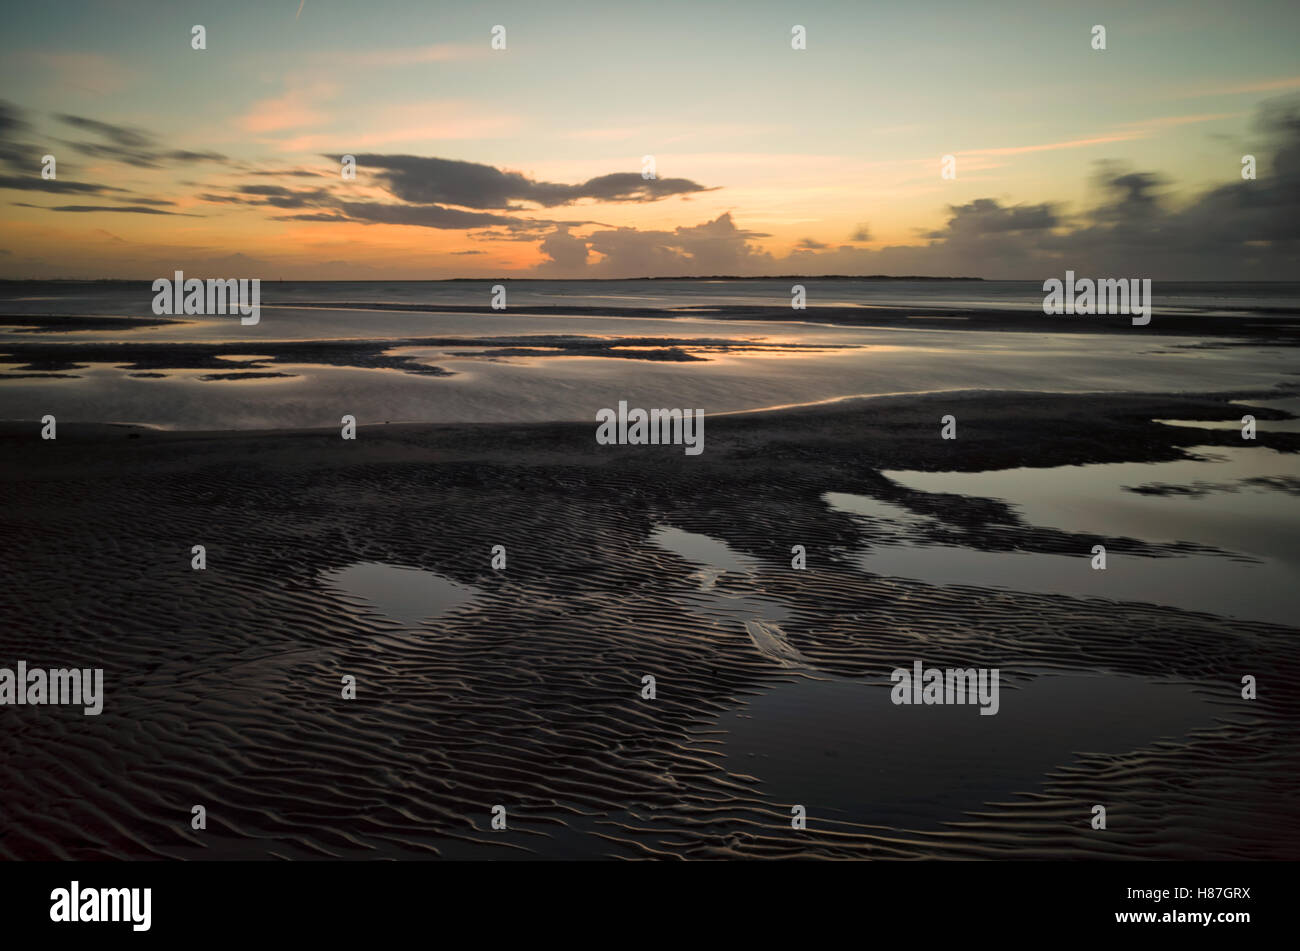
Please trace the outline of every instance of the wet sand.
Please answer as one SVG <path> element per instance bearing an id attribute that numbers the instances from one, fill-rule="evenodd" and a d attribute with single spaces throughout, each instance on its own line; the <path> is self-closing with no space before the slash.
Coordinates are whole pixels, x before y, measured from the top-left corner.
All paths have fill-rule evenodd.
<path id="1" fill-rule="evenodd" d="M 69 707 L 5 708 L 0 741 L 0 856 L 7 858 L 603 857 L 1300 858 L 1300 679 L 1294 667 L 1296 628 L 1140 603 L 927 583 L 865 572 L 853 552 L 872 541 L 869 524 L 826 503 L 827 492 L 898 500 L 962 530 L 964 545 L 1086 555 L 1094 543 L 1159 558 L 1177 547 L 1021 524 L 998 503 L 900 488 L 882 470 L 949 471 L 1180 459 L 1197 447 L 1242 446 L 1238 431 L 1165 425 L 1153 420 L 1240 420 L 1240 400 L 1289 394 L 1086 395 L 970 393 L 851 400 L 802 409 L 708 417 L 705 453 L 687 458 L 678 447 L 600 447 L 589 424 L 362 426 L 354 443 L 331 430 L 195 433 L 61 422 L 56 442 L 41 441 L 38 422 L 0 424 L 0 571 L 4 579 L 0 664 L 105 667 L 106 701 L 98 718 Z M 902 709 L 889 704 L 888 672 L 919 657 L 929 666 L 998 667 L 1006 679 L 1000 716 L 975 717 L 969 708 Z M 382 590 L 348 591 L 347 579 L 371 564 L 431 575 L 431 607 L 385 613 Z M 1261 430 L 1258 446 L 1295 454 L 1300 433 Z M 937 438 L 943 413 L 959 416 L 958 441 Z M 1259 678 L 1259 699 L 1240 700 L 1241 675 Z M 1108 829 L 1089 828 L 1093 803 L 1107 804 Z M 807 831 L 790 828 L 794 803 L 809 806 Z M 192 805 L 207 807 L 208 829 L 190 830 Z M 494 804 L 507 806 L 508 830 L 489 828 Z M 357 677 L 357 700 L 340 699 L 341 676 Z M 207 570 L 190 569 L 193 544 L 206 545 Z M 790 568 L 794 544 L 807 547 L 808 570 Z M 642 675 L 657 677 L 657 699 L 641 700 Z M 492 570 L 493 545 L 507 549 L 506 569 Z M 1258 408 L 1259 420 L 1286 418 L 1283 410 Z M 989 758 L 959 754 L 986 743 Z"/>

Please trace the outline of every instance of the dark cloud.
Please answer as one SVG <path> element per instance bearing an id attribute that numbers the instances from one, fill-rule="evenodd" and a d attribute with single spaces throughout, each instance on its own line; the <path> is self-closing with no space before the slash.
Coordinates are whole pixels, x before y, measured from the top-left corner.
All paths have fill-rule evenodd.
<path id="1" fill-rule="evenodd" d="M 321 212 L 317 213 L 303 213 L 291 215 L 273 216 L 273 220 L 282 221 L 296 220 L 301 221 L 338 222 L 344 222 L 352 220 L 340 215 Z"/>
<path id="2" fill-rule="evenodd" d="M 532 242 L 549 234 L 557 228 L 570 229 L 593 225 L 607 228 L 612 226 L 590 221 L 559 221 L 543 219 L 532 219 L 514 218 L 503 219 L 491 229 L 478 232 L 471 232 L 468 236 L 475 239 L 503 240 L 521 242 Z"/>
<path id="3" fill-rule="evenodd" d="M 516 218 L 484 212 L 470 211 L 433 204 L 401 204 L 345 200 L 325 189 L 295 189 L 280 185 L 241 185 L 234 194 L 203 194 L 199 196 L 203 201 L 284 209 L 322 209 L 318 211 L 294 215 L 276 216 L 275 220 L 292 220 L 326 222 L 355 222 L 365 224 L 394 224 L 449 230 L 466 230 L 476 228 L 501 229 L 507 233 L 519 231 L 532 240 L 539 234 L 563 223 Z"/>
<path id="4" fill-rule="evenodd" d="M 20 107 L 6 100 L 0 100 L 0 164 L 6 165 L 21 175 L 35 168 L 39 170 L 39 159 L 43 153 L 36 145 L 19 141 L 20 136 L 30 130 L 32 124 L 26 119 L 26 114 Z"/>
<path id="5" fill-rule="evenodd" d="M 20 107 L 6 100 L 0 100 L 0 138 L 7 139 L 15 132 L 25 131 L 30 127 L 30 123 L 24 118 L 24 114 Z"/>
<path id="6" fill-rule="evenodd" d="M 155 135 L 142 129 L 114 124 L 76 115 L 60 114 L 55 117 L 65 124 L 77 129 L 88 132 L 106 141 L 73 141 L 62 139 L 56 140 L 83 155 L 145 168 L 161 168 L 170 163 L 228 162 L 227 156 L 213 151 L 180 150 L 161 148 Z"/>
<path id="7" fill-rule="evenodd" d="M 300 169 L 289 169 L 280 171 L 268 170 L 254 170 L 249 172 L 250 175 L 258 177 L 296 177 L 307 178 L 324 177 L 322 172 Z"/>
<path id="8" fill-rule="evenodd" d="M 298 194 L 291 189 L 284 186 L 270 185 L 252 185 L 250 186 L 242 186 L 238 189 L 240 193 L 247 195 L 262 196 L 286 196 Z"/>
<path id="9" fill-rule="evenodd" d="M 215 203 L 226 203 L 286 209 L 336 207 L 340 201 L 326 189 L 292 189 L 284 186 L 272 185 L 246 185 L 238 187 L 235 194 L 221 194 L 205 193 L 198 196 L 203 201 Z"/>
<path id="10" fill-rule="evenodd" d="M 1130 206 L 1151 206 L 1155 201 L 1154 190 L 1164 183 L 1160 176 L 1150 173 L 1138 172 L 1118 175 L 1108 179 L 1106 183 L 1112 189 L 1120 193 L 1120 198 L 1118 204 Z"/>
<path id="11" fill-rule="evenodd" d="M 512 219 L 484 212 L 471 212 L 435 205 L 400 205 L 370 202 L 342 202 L 339 207 L 352 219 L 364 223 L 376 223 L 410 225 L 430 228 L 454 230 L 488 226 L 507 222 Z"/>
<path id="12" fill-rule="evenodd" d="M 551 207 L 587 199 L 607 201 L 651 201 L 671 195 L 704 190 L 702 186 L 684 179 L 645 180 L 637 173 L 619 173 L 597 177 L 577 186 L 533 181 L 520 173 L 504 172 L 489 165 L 435 158 L 365 154 L 356 157 L 360 173 L 372 172 L 400 202 L 349 201 L 326 188 L 298 189 L 278 184 L 246 184 L 228 193 L 203 193 L 198 197 L 207 202 L 302 210 L 302 214 L 279 216 L 274 220 L 395 224 L 449 230 L 483 229 L 470 237 L 524 241 L 547 240 L 550 233 L 599 223 L 588 221 L 558 221 L 497 214 L 496 210 L 518 211 L 526 202 Z M 549 247 L 569 265 L 579 259 L 579 248 L 557 236 Z M 306 170 L 286 170 L 283 174 L 301 178 L 316 175 Z M 251 173 L 267 177 L 278 174 L 264 170 Z M 580 257 L 585 260 L 585 242 Z M 341 156 L 327 156 L 336 162 Z"/>
<path id="13" fill-rule="evenodd" d="M 815 240 L 811 238 L 805 237 L 799 241 L 796 247 L 799 250 L 825 250 L 829 245 Z"/>
<path id="14" fill-rule="evenodd" d="M 1288 255 L 1291 265 L 1289 278 L 1294 279 L 1300 268 L 1300 96 L 1287 96 L 1263 104 L 1257 119 L 1257 129 L 1273 143 L 1271 159 L 1266 154 L 1258 154 L 1257 180 L 1251 181 L 1240 179 L 1207 192 L 1188 207 L 1172 217 L 1174 227 L 1181 233 L 1206 236 L 1218 247 L 1235 249 L 1247 257 L 1261 255 L 1260 242 L 1267 242 Z"/>
<path id="15" fill-rule="evenodd" d="M 859 224 L 850 239 L 851 242 L 862 243 L 870 242 L 872 239 L 868 226 L 864 224 Z"/>
<path id="16" fill-rule="evenodd" d="M 43 191 L 53 193 L 79 193 L 100 195 L 110 192 L 126 192 L 124 189 L 107 186 L 67 181 L 62 179 L 42 179 L 39 173 L 39 165 L 36 170 L 29 175 L 20 175 L 14 176 L 0 175 L 0 189 L 7 189 L 25 191 Z"/>
<path id="17" fill-rule="evenodd" d="M 228 161 L 226 156 L 216 152 L 200 152 L 184 150 L 164 150 L 127 147 L 110 143 L 101 143 L 60 139 L 60 143 L 84 155 L 143 168 L 157 169 L 165 167 L 169 164 L 189 164 L 207 161 L 221 163 Z"/>
<path id="18" fill-rule="evenodd" d="M 594 276 L 650 276 L 761 273 L 771 263 L 772 257 L 751 242 L 767 235 L 737 228 L 729 212 L 701 225 L 679 227 L 671 231 L 642 231 L 627 227 L 597 231 L 585 238 L 574 237 L 566 228 L 558 228 L 540 244 L 548 259 L 541 270 L 576 276 L 583 274 Z M 600 256 L 593 264 L 589 260 L 590 251 Z"/>
<path id="19" fill-rule="evenodd" d="M 81 205 L 49 206 L 42 206 L 25 203 L 16 202 L 14 206 L 33 208 L 49 211 L 78 213 L 101 212 L 113 212 L 176 216 L 199 217 L 195 215 L 168 211 L 153 207 L 127 205 L 115 206 Z"/>
<path id="20" fill-rule="evenodd" d="M 284 209 L 315 207 L 326 207 L 336 204 L 337 200 L 325 189 L 294 190 L 281 186 L 265 185 L 241 186 L 239 191 L 242 195 L 260 198 L 260 201 L 249 201 L 250 204 L 262 204 Z"/>
<path id="21" fill-rule="evenodd" d="M 1055 227 L 1059 220 L 1050 204 L 1003 206 L 995 199 L 978 199 L 973 202 L 963 206 L 949 206 L 951 217 L 945 230 L 930 233 L 928 237 L 948 240 L 1009 232 L 1041 231 Z"/>
<path id="22" fill-rule="evenodd" d="M 518 209 L 520 201 L 552 208 L 586 199 L 608 202 L 643 202 L 710 190 L 687 179 L 644 179 L 636 172 L 606 174 L 576 185 L 534 181 L 520 173 L 503 171 L 490 165 L 438 158 L 403 155 L 364 154 L 356 156 L 358 171 L 371 171 L 395 197 L 414 204 L 444 204 L 476 209 Z M 326 156 L 337 162 L 342 156 Z"/>
<path id="23" fill-rule="evenodd" d="M 1109 161 L 1099 163 L 1095 181 L 1105 196 L 1103 201 L 1088 213 L 1093 221 L 1141 226 L 1160 217 L 1163 211 L 1163 200 L 1160 190 L 1169 183 L 1165 178 L 1153 172 L 1127 171 L 1120 163 Z"/>
<path id="24" fill-rule="evenodd" d="M 43 167 L 42 158 L 49 150 L 33 143 L 20 141 L 18 137 L 30 131 L 32 125 L 23 109 L 10 102 L 0 100 L 0 166 L 6 166 L 10 174 L 0 174 L 0 189 L 30 192 L 44 192 L 54 194 L 82 194 L 104 196 L 111 192 L 129 193 L 126 189 L 69 180 L 67 176 L 72 169 L 67 163 L 59 162 L 57 168 L 64 178 L 44 179 L 41 174 Z"/>
<path id="25" fill-rule="evenodd" d="M 586 240 L 571 235 L 567 227 L 559 227 L 541 242 L 540 249 L 549 259 L 554 268 L 561 271 L 579 270 L 585 267 L 589 254 L 589 247 Z"/>
<path id="26" fill-rule="evenodd" d="M 160 153 L 160 157 L 165 160 L 182 163 L 209 162 L 228 162 L 228 157 L 221 153 L 209 151 L 175 150 Z"/>
<path id="27" fill-rule="evenodd" d="M 25 112 L 13 103 L 0 100 L 0 162 L 14 174 L 0 175 L 0 188 L 24 191 L 42 191 L 50 193 L 106 195 L 110 193 L 130 194 L 129 189 L 72 181 L 67 176 L 76 169 L 47 144 L 39 145 L 15 140 L 15 136 L 26 132 L 33 127 Z M 226 161 L 219 153 L 159 148 L 150 134 L 142 130 L 78 116 L 60 114 L 56 118 L 65 125 L 100 136 L 105 142 L 78 142 L 59 139 L 54 140 L 77 153 L 147 168 L 158 168 L 169 162 Z M 41 177 L 41 156 L 53 153 L 58 161 L 59 178 L 46 180 Z M 140 198 L 133 201 L 140 205 L 155 205 L 163 203 L 156 199 Z"/>
<path id="28" fill-rule="evenodd" d="M 8 166 L 10 170 L 21 173 L 30 170 L 34 165 L 33 159 L 39 159 L 40 155 L 35 146 L 0 140 L 0 165 Z"/>
<path id="29" fill-rule="evenodd" d="M 150 147 L 154 138 L 143 130 L 112 124 L 89 118 L 64 114 L 60 114 L 55 117 L 68 125 L 97 135 L 119 145 L 132 148 Z"/>

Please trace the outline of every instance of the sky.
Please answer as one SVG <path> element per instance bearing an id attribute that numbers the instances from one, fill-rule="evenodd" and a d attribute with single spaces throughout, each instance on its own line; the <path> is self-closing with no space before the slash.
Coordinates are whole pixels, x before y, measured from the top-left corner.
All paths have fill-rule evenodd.
<path id="1" fill-rule="evenodd" d="M 156 278 L 180 269 L 193 276 L 307 279 L 561 278 L 714 275 L 916 274 L 1041 280 L 1064 272 L 1160 279 L 1297 279 L 1300 243 L 1300 5 L 1293 2 L 848 2 L 440 3 L 302 0 L 110 2 L 14 5 L 0 37 L 0 278 Z M 343 176 L 343 155 L 356 157 L 355 179 Z M 1243 178 L 1244 155 L 1255 156 L 1255 178 Z M 805 49 L 792 49 L 795 26 L 804 27 Z M 194 49 L 193 26 L 203 26 L 205 49 Z M 1095 49 L 1095 26 L 1105 27 L 1105 49 Z M 493 48 L 494 28 L 504 27 L 504 49 Z"/>

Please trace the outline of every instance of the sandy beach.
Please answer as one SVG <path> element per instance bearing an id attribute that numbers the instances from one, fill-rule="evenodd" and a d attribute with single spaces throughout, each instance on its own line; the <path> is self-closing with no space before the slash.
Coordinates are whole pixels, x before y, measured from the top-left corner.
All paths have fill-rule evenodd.
<path id="1" fill-rule="evenodd" d="M 1280 395 L 1246 391 L 1210 395 L 965 393 L 852 400 L 801 409 L 709 417 L 706 453 L 692 459 L 673 446 L 597 446 L 592 424 L 362 425 L 354 442 L 333 429 L 199 433 L 68 422 L 47 442 L 35 420 L 0 428 L 6 659 L 105 668 L 105 711 L 91 718 L 58 707 L 31 708 L 0 736 L 7 777 L 0 854 L 7 858 L 616 857 L 1295 858 L 1300 852 L 1295 786 L 1300 681 L 1293 669 L 1295 628 L 1151 604 L 919 581 L 863 571 L 853 554 L 882 540 L 888 526 L 827 504 L 826 493 L 845 493 L 908 509 L 934 543 L 959 535 L 967 549 L 1075 555 L 1082 572 L 1093 544 L 1150 561 L 1185 555 L 1186 546 L 1031 525 L 998 500 L 912 490 L 881 473 L 1166 462 L 1241 445 L 1235 400 Z M 919 658 L 939 666 L 999 667 L 1006 685 L 999 717 L 960 708 L 926 708 L 924 723 L 889 703 L 889 671 Z M 1300 434 L 1267 428 L 1290 414 L 1261 407 L 1257 452 L 1295 454 Z M 1093 803 L 1110 803 L 1110 829 L 1098 834 L 1086 821 Z M 959 440 L 937 438 L 943 413 L 960 419 Z M 1241 700 L 1240 675 L 1258 675 L 1259 699 Z M 808 830 L 791 831 L 791 805 L 808 805 Z M 208 830 L 190 831 L 192 805 L 206 806 Z M 489 828 L 495 804 L 506 805 L 508 829 Z M 356 677 L 356 700 L 340 699 L 342 676 Z M 206 570 L 191 569 L 193 544 L 206 546 Z M 807 569 L 791 569 L 793 545 L 806 546 Z M 657 678 L 657 698 L 641 699 L 643 675 Z M 494 545 L 508 554 L 504 570 L 492 569 Z M 1204 420 L 1201 429 L 1153 420 Z M 1293 507 L 1294 484 L 1274 496 Z"/>

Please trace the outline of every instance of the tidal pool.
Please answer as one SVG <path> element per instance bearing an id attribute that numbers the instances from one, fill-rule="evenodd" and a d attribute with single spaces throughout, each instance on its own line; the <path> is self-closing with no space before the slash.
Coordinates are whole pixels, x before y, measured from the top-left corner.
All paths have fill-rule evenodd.
<path id="1" fill-rule="evenodd" d="M 476 600 L 481 592 L 475 587 L 461 584 L 443 576 L 423 569 L 372 562 L 361 562 L 327 572 L 322 576 L 327 585 L 367 603 L 384 615 L 407 626 L 418 627 L 425 621 L 443 616 Z"/>

